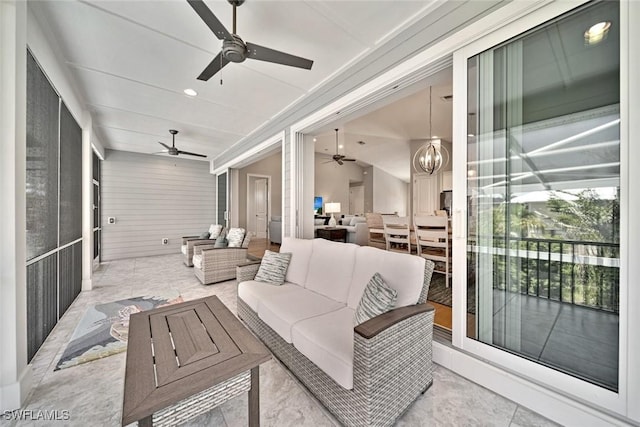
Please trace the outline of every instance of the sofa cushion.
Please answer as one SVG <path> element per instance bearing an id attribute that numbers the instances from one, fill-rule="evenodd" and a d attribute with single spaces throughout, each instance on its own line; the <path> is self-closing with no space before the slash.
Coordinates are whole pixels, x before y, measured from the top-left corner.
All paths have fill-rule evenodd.
<path id="1" fill-rule="evenodd" d="M 365 289 L 354 315 L 354 324 L 358 325 L 372 318 L 389 311 L 394 308 L 397 297 L 397 291 L 389 287 L 378 273 L 375 273 L 368 283 Z"/>
<path id="2" fill-rule="evenodd" d="M 245 282 L 241 282 L 238 286 L 238 297 L 242 299 L 251 309 L 257 313 L 259 302 L 265 299 L 266 297 L 274 295 L 283 295 L 294 291 L 301 286 L 286 282 L 282 285 L 277 287 L 263 282 L 251 281 L 247 281 Z"/>
<path id="3" fill-rule="evenodd" d="M 268 283 L 275 285 L 281 285 L 284 283 L 286 274 L 291 257 L 291 253 L 281 252 L 280 253 L 266 250 L 257 273 L 254 280 L 256 281 Z"/>
<path id="4" fill-rule="evenodd" d="M 297 239 L 295 238 L 287 237 L 283 239 L 283 241 L 279 252 L 288 252 L 292 253 L 285 281 L 304 286 L 308 271 L 309 259 L 310 261 L 312 250 L 312 240 Z"/>
<path id="5" fill-rule="evenodd" d="M 186 244 L 181 246 L 181 253 L 185 255 L 189 254 L 188 253 L 188 247 Z"/>
<path id="6" fill-rule="evenodd" d="M 354 244 L 348 243 L 333 242 L 323 239 L 313 239 L 313 250 L 309 264 L 305 287 L 339 302 L 346 303 L 349 292 L 349 287 L 353 276 L 354 264 L 356 260 L 356 250 L 360 247 Z M 373 274 L 372 272 L 369 279 Z"/>
<path id="7" fill-rule="evenodd" d="M 227 235 L 228 245 L 230 247 L 241 247 L 245 236 L 245 228 L 230 228 Z"/>
<path id="8" fill-rule="evenodd" d="M 196 254 L 198 255 L 193 255 L 192 262 L 195 268 L 202 269 L 202 255 L 200 254 Z"/>
<path id="9" fill-rule="evenodd" d="M 416 304 L 421 292 L 424 280 L 425 259 L 413 255 L 391 252 L 371 247 L 359 247 L 357 252 L 352 281 L 349 290 L 347 305 L 353 309 L 356 309 L 362 297 L 364 290 L 372 276 L 377 272 L 390 287 L 397 291 L 398 295 L 396 302 L 396 307 L 401 307 Z"/>
<path id="10" fill-rule="evenodd" d="M 301 287 L 296 287 L 298 288 L 284 294 L 276 294 L 266 295 L 258 304 L 258 316 L 287 342 L 292 343 L 291 331 L 292 327 L 299 321 L 340 309 L 345 305 Z"/>
<path id="11" fill-rule="evenodd" d="M 350 222 L 349 226 L 354 226 L 359 223 L 366 223 L 366 218 L 362 217 L 353 217 Z"/>
<path id="12" fill-rule="evenodd" d="M 210 239 L 217 239 L 220 234 L 222 230 L 222 225 L 216 224 L 211 224 L 209 230 L 208 229 Z"/>
<path id="13" fill-rule="evenodd" d="M 353 389 L 353 369 L 354 335 L 353 322 L 354 310 L 345 307 L 335 311 L 298 322 L 293 326 L 292 335 L 293 343 L 297 350 L 305 356 L 345 389 Z"/>

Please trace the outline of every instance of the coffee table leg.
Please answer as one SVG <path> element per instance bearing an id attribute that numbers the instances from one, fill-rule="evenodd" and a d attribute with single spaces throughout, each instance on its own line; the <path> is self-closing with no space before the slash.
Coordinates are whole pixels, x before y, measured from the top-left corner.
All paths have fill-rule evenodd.
<path id="1" fill-rule="evenodd" d="M 259 367 L 251 368 L 251 388 L 248 394 L 248 409 L 249 427 L 259 427 L 260 423 L 260 415 L 259 392 L 260 394 L 259 385 Z"/>

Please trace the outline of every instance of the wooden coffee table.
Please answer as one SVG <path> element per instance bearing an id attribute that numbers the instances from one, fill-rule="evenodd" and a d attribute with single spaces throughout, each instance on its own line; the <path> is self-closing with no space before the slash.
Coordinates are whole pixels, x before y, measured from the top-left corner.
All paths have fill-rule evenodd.
<path id="1" fill-rule="evenodd" d="M 139 420 L 139 426 L 156 425 L 174 425 L 182 423 L 217 406 L 233 397 L 248 391 L 249 426 L 259 426 L 259 365 L 272 358 L 266 347 L 248 331 L 216 296 L 208 297 L 134 314 L 130 318 L 126 366 L 122 426 Z"/>

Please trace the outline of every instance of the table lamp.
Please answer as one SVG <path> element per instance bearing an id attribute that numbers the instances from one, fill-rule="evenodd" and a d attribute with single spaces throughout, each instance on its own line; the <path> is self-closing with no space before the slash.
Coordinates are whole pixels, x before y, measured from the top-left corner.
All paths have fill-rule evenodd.
<path id="1" fill-rule="evenodd" d="M 336 225 L 336 220 L 333 214 L 335 213 L 339 213 L 341 210 L 341 204 L 336 202 L 332 203 L 326 203 L 325 206 L 325 212 L 331 214 L 331 217 L 328 223 L 329 227 L 335 227 Z"/>

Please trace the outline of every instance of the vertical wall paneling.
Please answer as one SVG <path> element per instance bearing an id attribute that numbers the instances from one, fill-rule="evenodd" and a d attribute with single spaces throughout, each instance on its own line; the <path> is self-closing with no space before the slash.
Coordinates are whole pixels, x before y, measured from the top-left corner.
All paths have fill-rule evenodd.
<path id="1" fill-rule="evenodd" d="M 216 201 L 215 176 L 209 173 L 209 166 L 207 162 L 174 157 L 108 150 L 101 164 L 100 198 L 102 225 L 100 255 L 102 262 L 116 259 L 180 253 L 181 237 L 188 235 L 199 235 L 207 230 L 216 219 L 215 205 Z M 162 238 L 168 238 L 168 244 L 162 245 Z M 115 219 L 114 223 L 107 222 L 110 217 Z"/>
<path id="2" fill-rule="evenodd" d="M 28 334 L 27 338 L 28 354 L 28 361 L 29 363 L 57 322 L 58 317 L 57 288 L 57 276 L 58 254 L 55 253 L 27 266 L 27 316 Z"/>

